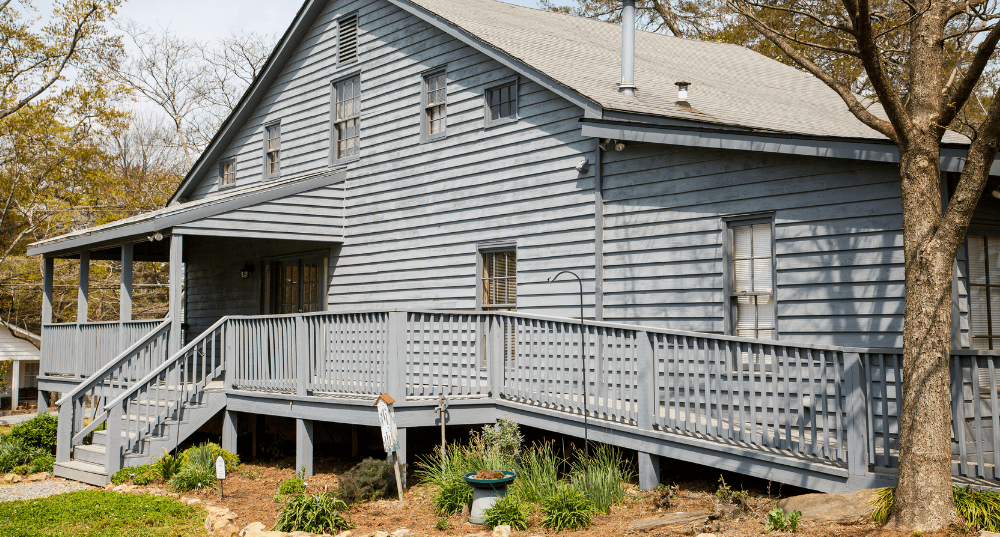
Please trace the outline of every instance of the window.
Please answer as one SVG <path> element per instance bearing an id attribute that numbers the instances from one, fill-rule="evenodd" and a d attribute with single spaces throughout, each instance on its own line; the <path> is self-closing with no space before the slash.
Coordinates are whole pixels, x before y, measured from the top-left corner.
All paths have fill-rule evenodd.
<path id="1" fill-rule="evenodd" d="M 221 162 L 219 173 L 220 181 L 219 179 L 220 186 L 230 186 L 235 184 L 236 180 L 236 166 L 235 159 L 228 159 Z"/>
<path id="2" fill-rule="evenodd" d="M 351 78 L 335 83 L 333 91 L 333 114 L 334 118 L 333 141 L 333 160 L 338 161 L 357 157 L 359 153 L 360 84 L 360 74 Z"/>
<path id="3" fill-rule="evenodd" d="M 481 302 L 483 309 L 498 310 L 515 310 L 517 293 L 516 270 L 516 249 L 497 251 L 482 251 L 482 295 Z"/>
<path id="4" fill-rule="evenodd" d="M 773 279 L 773 254 L 771 221 L 759 223 L 732 225 L 732 251 L 733 263 L 732 272 L 731 307 L 735 314 L 735 332 L 737 336 L 762 339 L 776 339 L 776 312 Z"/>
<path id="5" fill-rule="evenodd" d="M 276 178 L 280 176 L 280 123 L 275 123 L 265 127 L 265 179 L 271 179 Z"/>
<path id="6" fill-rule="evenodd" d="M 267 314 L 284 314 L 322 311 L 325 306 L 325 284 L 326 260 L 318 254 L 302 257 L 290 257 L 265 261 L 263 274 L 265 287 L 264 310 Z"/>
<path id="7" fill-rule="evenodd" d="M 342 64 L 357 60 L 357 54 L 358 22 L 357 13 L 343 16 L 338 22 L 338 39 L 339 43 L 338 50 L 338 63 Z"/>
<path id="8" fill-rule="evenodd" d="M 425 76 L 424 81 L 423 101 L 424 107 L 423 116 L 423 132 L 425 140 L 433 139 L 444 136 L 446 128 L 446 109 L 447 87 L 446 72 L 442 70 Z"/>
<path id="9" fill-rule="evenodd" d="M 518 105 L 517 101 L 518 97 L 518 85 L 516 81 L 512 81 L 500 86 L 492 88 L 486 90 L 485 98 L 486 102 L 486 126 L 514 121 L 517 119 Z"/>
<path id="10" fill-rule="evenodd" d="M 24 388 L 37 388 L 38 384 L 37 378 L 39 374 L 40 367 L 39 363 L 26 363 L 24 366 L 24 378 L 22 386 Z"/>
<path id="11" fill-rule="evenodd" d="M 968 261 L 971 344 L 972 349 L 1000 349 L 1000 236 L 967 235 Z"/>

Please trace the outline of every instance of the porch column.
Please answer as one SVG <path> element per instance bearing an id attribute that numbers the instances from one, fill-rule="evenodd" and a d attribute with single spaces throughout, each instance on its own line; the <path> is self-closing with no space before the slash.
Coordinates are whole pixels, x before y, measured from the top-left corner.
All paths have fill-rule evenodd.
<path id="1" fill-rule="evenodd" d="M 133 282 L 133 243 L 122 244 L 121 259 L 122 268 L 121 276 L 120 299 L 120 322 L 132 321 L 132 304 Z"/>
<path id="2" fill-rule="evenodd" d="M 39 413 L 43 413 L 46 412 L 50 404 L 51 396 L 52 396 L 51 392 L 45 391 L 38 389 L 38 405 Z"/>
<path id="3" fill-rule="evenodd" d="M 173 356 L 181 347 L 181 310 L 183 273 L 182 269 L 183 235 L 173 234 L 170 239 L 169 268 L 169 314 L 171 321 L 168 349 L 169 354 Z"/>
<path id="4" fill-rule="evenodd" d="M 43 260 L 43 281 L 42 324 L 42 332 L 43 334 L 45 325 L 52 323 L 53 313 L 52 307 L 53 299 L 54 257 L 45 257 Z"/>
<path id="5" fill-rule="evenodd" d="M 236 412 L 226 409 L 224 412 L 224 418 L 222 430 L 222 448 L 233 453 L 237 453 L 237 430 L 238 418 Z"/>
<path id="6" fill-rule="evenodd" d="M 305 468 L 304 472 L 305 476 L 313 476 L 314 437 L 312 420 L 300 419 L 296 419 L 296 473 Z"/>
<path id="7" fill-rule="evenodd" d="M 76 338 L 74 362 L 74 371 L 75 375 L 82 378 L 86 375 L 83 369 L 83 358 L 81 336 L 81 325 L 87 322 L 89 310 L 89 273 L 90 251 L 81 251 L 80 258 L 78 288 L 78 302 L 77 323 L 79 323 L 76 332 Z"/>
<path id="8" fill-rule="evenodd" d="M 638 452 L 639 472 L 639 488 L 643 491 L 655 489 L 660 483 L 660 465 L 659 456 L 650 453 Z"/>
<path id="9" fill-rule="evenodd" d="M 20 366 L 21 362 L 16 360 L 11 360 L 11 384 L 10 388 L 11 392 L 11 411 L 16 410 L 19 403 L 20 370 Z"/>

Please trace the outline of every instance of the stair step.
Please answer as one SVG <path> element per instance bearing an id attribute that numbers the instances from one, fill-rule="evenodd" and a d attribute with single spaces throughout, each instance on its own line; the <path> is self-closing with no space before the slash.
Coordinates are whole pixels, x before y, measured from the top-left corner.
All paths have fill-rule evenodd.
<path id="1" fill-rule="evenodd" d="M 94 464 L 103 465 L 106 460 L 106 450 L 104 445 L 80 445 L 73 448 L 72 459 L 80 461 L 94 463 Z"/>
<path id="2" fill-rule="evenodd" d="M 54 463 L 54 468 L 53 473 L 56 477 L 60 477 L 102 487 L 111 481 L 105 471 L 105 466 L 77 460 Z"/>

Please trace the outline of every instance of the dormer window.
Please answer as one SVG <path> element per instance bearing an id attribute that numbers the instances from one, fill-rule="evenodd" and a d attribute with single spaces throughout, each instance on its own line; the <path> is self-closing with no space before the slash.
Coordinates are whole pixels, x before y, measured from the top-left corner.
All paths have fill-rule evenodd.
<path id="1" fill-rule="evenodd" d="M 221 187 L 231 186 L 236 183 L 236 162 L 234 158 L 224 160 L 220 163 L 219 176 L 219 183 Z"/>
<path id="2" fill-rule="evenodd" d="M 264 173 L 265 179 L 274 179 L 280 177 L 280 123 L 274 123 L 265 126 L 265 166 Z"/>

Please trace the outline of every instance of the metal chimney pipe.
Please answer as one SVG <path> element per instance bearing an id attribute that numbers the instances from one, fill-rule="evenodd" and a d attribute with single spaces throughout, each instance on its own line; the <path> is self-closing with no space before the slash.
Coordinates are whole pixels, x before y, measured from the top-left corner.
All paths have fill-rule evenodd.
<path id="1" fill-rule="evenodd" d="M 619 92 L 627 96 L 634 97 L 636 88 L 634 84 L 634 60 L 635 38 L 635 23 L 636 19 L 635 8 L 635 0 L 623 0 L 622 23 L 621 77 L 621 81 L 619 85 Z"/>

